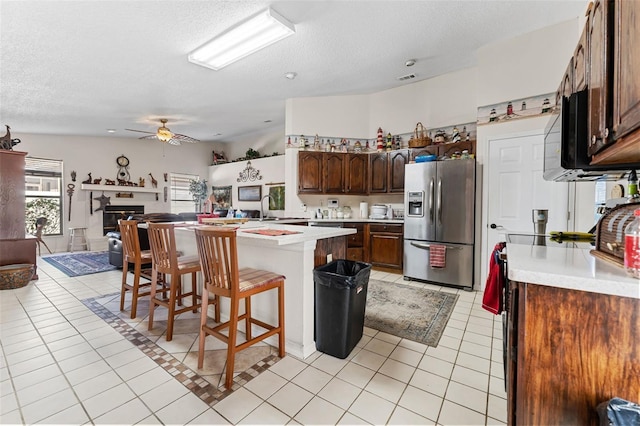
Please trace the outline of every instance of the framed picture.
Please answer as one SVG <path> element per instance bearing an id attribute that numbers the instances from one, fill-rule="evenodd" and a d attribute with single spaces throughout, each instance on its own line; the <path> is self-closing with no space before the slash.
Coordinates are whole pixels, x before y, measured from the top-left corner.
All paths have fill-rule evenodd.
<path id="1" fill-rule="evenodd" d="M 215 200 L 213 203 L 215 207 L 222 208 L 228 208 L 231 203 L 231 196 L 232 186 L 212 186 L 212 195 Z"/>
<path id="2" fill-rule="evenodd" d="M 250 186 L 238 187 L 238 201 L 260 201 L 261 197 L 261 193 L 262 185 L 256 185 Z"/>

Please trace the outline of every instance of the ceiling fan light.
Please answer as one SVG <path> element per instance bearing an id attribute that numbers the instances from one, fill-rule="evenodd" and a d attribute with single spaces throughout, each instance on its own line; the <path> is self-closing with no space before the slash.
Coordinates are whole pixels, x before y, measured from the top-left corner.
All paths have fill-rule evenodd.
<path id="1" fill-rule="evenodd" d="M 165 142 L 169 141 L 173 136 L 172 132 L 167 128 L 163 126 L 159 128 L 156 135 L 159 140 Z"/>
<path id="2" fill-rule="evenodd" d="M 261 12 L 247 20 L 238 24 L 189 53 L 188 60 L 193 63 L 216 70 L 220 69 L 259 50 L 264 48 L 295 33 L 295 25 L 270 8 Z"/>

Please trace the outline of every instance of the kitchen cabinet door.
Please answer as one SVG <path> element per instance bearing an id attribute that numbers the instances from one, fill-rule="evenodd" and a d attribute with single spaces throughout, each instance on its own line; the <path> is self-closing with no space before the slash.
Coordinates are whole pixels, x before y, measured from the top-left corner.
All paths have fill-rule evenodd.
<path id="1" fill-rule="evenodd" d="M 335 194 L 344 193 L 345 191 L 345 164 L 347 155 L 340 153 L 324 153 L 324 183 L 323 188 L 325 193 Z"/>
<path id="2" fill-rule="evenodd" d="M 319 152 L 300 152 L 298 155 L 298 193 L 313 193 L 317 194 L 323 192 L 323 153 Z"/>
<path id="3" fill-rule="evenodd" d="M 572 60 L 573 92 L 581 91 L 587 88 L 587 72 L 588 66 L 587 62 L 588 56 L 588 39 L 587 37 L 589 29 L 589 18 L 587 18 L 587 22 L 586 24 L 574 53 Z"/>
<path id="4" fill-rule="evenodd" d="M 368 260 L 372 265 L 396 269 L 402 269 L 403 251 L 403 226 L 396 224 L 373 224 L 369 224 L 368 241 L 369 255 Z"/>
<path id="5" fill-rule="evenodd" d="M 404 192 L 405 166 L 409 161 L 409 157 L 408 150 L 404 149 L 402 150 L 396 150 L 389 153 L 388 158 L 388 192 L 393 193 Z"/>
<path id="6" fill-rule="evenodd" d="M 348 154 L 346 160 L 345 180 L 346 184 L 345 192 L 349 194 L 367 194 L 368 162 L 368 158 L 367 154 Z"/>
<path id="7" fill-rule="evenodd" d="M 559 87 L 556 93 L 556 105 L 562 105 L 562 97 L 569 97 L 574 90 L 573 80 L 574 64 L 574 60 L 575 59 L 571 58 L 568 65 Z"/>
<path id="8" fill-rule="evenodd" d="M 347 236 L 347 258 L 348 260 L 364 262 L 365 261 L 364 238 L 364 223 L 360 223 L 346 222 L 344 225 L 345 228 L 355 228 L 358 232 L 355 234 L 351 234 Z"/>
<path id="9" fill-rule="evenodd" d="M 368 175 L 369 193 L 386 193 L 388 188 L 388 182 L 387 184 L 388 175 L 387 171 L 388 157 L 387 152 L 369 154 L 369 166 Z"/>
<path id="10" fill-rule="evenodd" d="M 610 64 L 611 44 L 612 1 L 606 0 L 596 0 L 593 5 L 589 21 L 589 32 L 588 36 L 589 50 L 589 141 L 588 154 L 593 155 L 609 144 L 612 139 L 610 133 L 608 115 L 608 98 L 611 94 L 609 82 Z"/>
<path id="11" fill-rule="evenodd" d="M 614 77 L 613 132 L 616 139 L 623 137 L 640 127 L 640 1 L 619 1 L 615 3 L 614 22 L 615 31 L 614 38 Z M 636 147 L 640 152 L 640 146 Z"/>

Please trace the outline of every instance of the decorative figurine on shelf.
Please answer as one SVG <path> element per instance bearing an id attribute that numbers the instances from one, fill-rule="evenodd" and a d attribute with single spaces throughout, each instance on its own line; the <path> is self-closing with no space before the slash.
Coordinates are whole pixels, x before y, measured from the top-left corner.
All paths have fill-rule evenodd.
<path id="1" fill-rule="evenodd" d="M 452 131 L 452 135 L 451 140 L 452 143 L 456 143 L 461 141 L 461 136 L 457 126 L 455 126 Z"/>
<path id="2" fill-rule="evenodd" d="M 465 140 L 468 141 L 470 140 L 470 132 L 467 132 L 466 135 Z"/>
<path id="3" fill-rule="evenodd" d="M 446 142 L 445 133 L 443 130 L 438 130 L 435 135 L 434 143 L 437 144 L 445 143 Z"/>
<path id="4" fill-rule="evenodd" d="M 93 179 L 93 182 L 92 183 L 97 185 L 101 184 L 102 178 L 96 178 L 98 179 Z"/>
<path id="5" fill-rule="evenodd" d="M 169 181 L 168 180 L 168 173 L 164 172 L 166 173 L 163 173 L 164 181 L 165 182 Z"/>
<path id="6" fill-rule="evenodd" d="M 497 114 L 495 108 L 492 108 L 489 115 L 489 122 L 493 122 L 497 120 Z"/>
<path id="7" fill-rule="evenodd" d="M 0 137 L 0 149 L 3 150 L 9 150 L 9 151 L 13 150 L 13 146 L 14 146 L 21 142 L 21 140 L 16 138 L 14 139 L 11 138 L 10 129 L 9 125 L 5 125 L 6 129 L 6 133 L 4 136 Z"/>
<path id="8" fill-rule="evenodd" d="M 151 173 L 149 173 L 149 175 L 151 179 L 152 186 L 153 188 L 157 188 L 158 181 L 155 179 Z"/>
<path id="9" fill-rule="evenodd" d="M 105 178 L 105 185 L 115 185 L 116 183 L 116 181 L 114 180 L 110 180 L 112 179 Z"/>
<path id="10" fill-rule="evenodd" d="M 336 146 L 332 140 L 330 147 L 330 152 L 336 152 Z"/>
<path id="11" fill-rule="evenodd" d="M 386 151 L 391 151 L 393 148 L 393 138 L 391 134 L 392 133 L 388 133 L 386 137 Z"/>
<path id="12" fill-rule="evenodd" d="M 370 149 L 370 144 L 368 138 L 366 141 L 365 147 L 365 151 L 367 151 L 367 153 Z"/>
<path id="13" fill-rule="evenodd" d="M 332 149 L 332 144 L 330 140 L 331 139 L 327 139 L 326 143 L 324 147 L 325 152 L 330 152 Z"/>
<path id="14" fill-rule="evenodd" d="M 313 146 L 314 150 L 318 151 L 320 148 L 320 141 L 318 135 L 319 134 L 316 134 L 314 139 L 314 143 Z"/>
<path id="15" fill-rule="evenodd" d="M 88 178 L 86 180 L 82 181 L 82 184 L 91 184 L 92 182 L 92 178 L 91 173 L 88 173 Z"/>
<path id="16" fill-rule="evenodd" d="M 347 140 L 344 138 L 342 138 L 340 144 L 340 148 L 341 152 L 346 152 L 348 151 L 347 144 Z"/>
<path id="17" fill-rule="evenodd" d="M 545 98 L 543 101 L 541 112 L 542 113 L 546 113 L 550 111 L 551 109 L 550 102 L 548 98 Z"/>
<path id="18" fill-rule="evenodd" d="M 395 149 L 400 149 L 401 147 L 401 142 L 400 137 L 401 136 L 397 135 L 395 137 Z"/>
<path id="19" fill-rule="evenodd" d="M 139 179 L 139 185 L 137 186 L 141 187 L 144 187 L 145 185 L 145 179 L 141 177 Z"/>
<path id="20" fill-rule="evenodd" d="M 291 141 L 291 137 L 289 136 L 287 140 L 287 148 L 290 148 L 292 145 Z"/>
<path id="21" fill-rule="evenodd" d="M 360 141 L 358 139 L 354 144 L 354 152 L 357 153 L 361 153 L 362 151 L 362 145 Z"/>
<path id="22" fill-rule="evenodd" d="M 509 102 L 507 106 L 507 117 L 511 118 L 510 117 L 512 114 L 513 116 L 513 107 L 512 102 Z"/>
<path id="23" fill-rule="evenodd" d="M 301 150 L 305 150 L 306 148 L 306 140 L 303 134 L 302 136 L 301 134 L 299 142 L 299 147 Z"/>
<path id="24" fill-rule="evenodd" d="M 72 182 L 76 182 L 76 175 L 77 177 L 76 171 L 71 171 L 71 178 Z"/>
<path id="25" fill-rule="evenodd" d="M 377 151 L 379 152 L 383 152 L 384 150 L 383 132 L 381 128 L 379 128 L 377 132 Z"/>
<path id="26" fill-rule="evenodd" d="M 526 103 L 526 101 L 523 101 L 521 107 L 521 111 L 525 111 L 527 106 Z"/>

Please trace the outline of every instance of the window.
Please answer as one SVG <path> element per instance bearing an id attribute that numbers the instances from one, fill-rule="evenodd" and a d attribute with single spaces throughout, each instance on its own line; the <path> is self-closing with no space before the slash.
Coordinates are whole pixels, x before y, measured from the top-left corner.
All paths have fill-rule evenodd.
<path id="1" fill-rule="evenodd" d="M 171 204 L 171 213 L 190 212 L 195 212 L 195 204 L 189 190 L 189 182 L 194 179 L 199 179 L 198 175 L 171 173 L 170 178 Z"/>
<path id="2" fill-rule="evenodd" d="M 33 235 L 36 230 L 35 220 L 41 217 L 47 218 L 47 223 L 43 230 L 43 235 L 62 235 L 62 208 L 63 204 L 62 177 L 62 161 L 29 157 L 26 157 L 25 170 L 25 202 L 26 206 L 25 223 L 26 232 Z"/>

